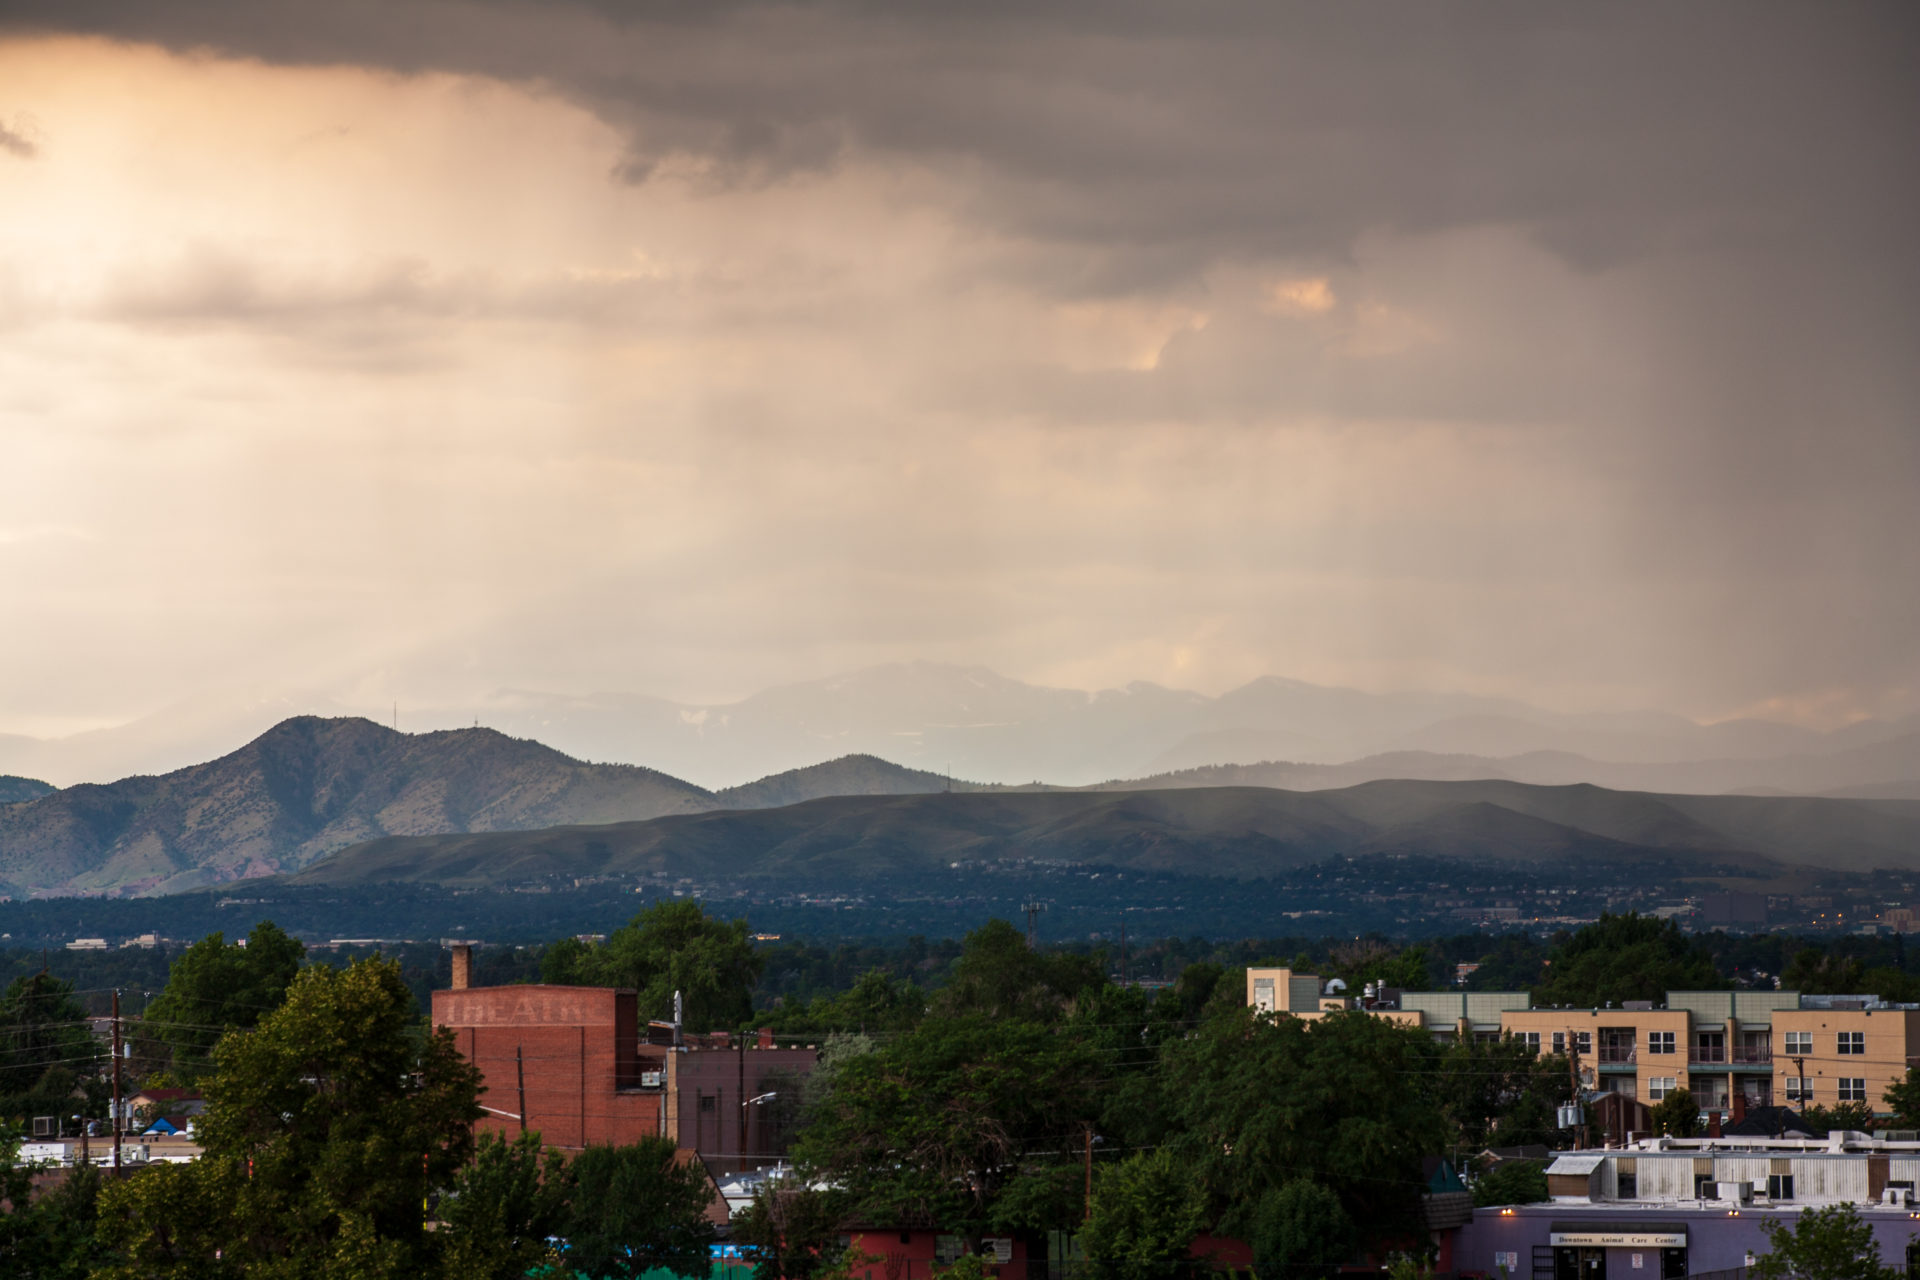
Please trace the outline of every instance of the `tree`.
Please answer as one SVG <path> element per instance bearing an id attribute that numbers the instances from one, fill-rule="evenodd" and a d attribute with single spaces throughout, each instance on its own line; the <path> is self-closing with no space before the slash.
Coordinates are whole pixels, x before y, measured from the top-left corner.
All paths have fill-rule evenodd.
<path id="1" fill-rule="evenodd" d="M 639 992 L 639 1013 L 642 1020 L 672 1017 L 675 991 L 681 992 L 685 1028 L 697 1032 L 746 1026 L 752 1019 L 752 990 L 762 968 L 761 958 L 755 954 L 745 920 L 723 922 L 708 916 L 696 901 L 684 900 L 657 903 L 643 910 L 599 946 L 586 947 L 571 941 L 556 942 L 543 960 L 542 975 L 548 981 L 574 985 L 629 987 Z"/>
<path id="2" fill-rule="evenodd" d="M 1543 1202 L 1550 1197 L 1543 1166 L 1539 1161 L 1517 1160 L 1503 1160 L 1478 1176 L 1472 1184 L 1473 1203 L 1478 1207 L 1525 1204 Z"/>
<path id="3" fill-rule="evenodd" d="M 88 1028 L 86 1011 L 75 998 L 70 984 L 43 971 L 15 979 L 0 997 L 0 1096 L 9 1112 L 25 1112 L 47 1106 L 64 1113 L 65 1102 L 82 1074 L 92 1071 L 102 1058 L 99 1044 Z"/>
<path id="4" fill-rule="evenodd" d="M 654 1137 L 626 1146 L 589 1146 L 574 1159 L 569 1171 L 573 1182 L 571 1207 L 566 1219 L 567 1264 L 588 1276 L 633 1280 L 659 1267 L 687 1277 L 705 1277 L 709 1268 L 709 1246 L 717 1234 L 706 1218 L 713 1191 L 704 1167 L 696 1159 L 681 1165 L 672 1139 Z"/>
<path id="5" fill-rule="evenodd" d="M 280 1005 L 305 956 L 304 945 L 267 920 L 256 925 L 243 943 L 227 944 L 223 933 L 216 932 L 193 944 L 172 963 L 166 988 L 144 1010 L 142 1025 L 172 1048 L 175 1069 L 198 1070 L 209 1066 L 211 1050 L 225 1030 L 255 1027 L 264 1015 Z"/>
<path id="6" fill-rule="evenodd" d="M 1535 993 L 1535 1003 L 1596 1007 L 1608 1001 L 1659 999 L 1670 989 L 1720 989 L 1726 986 L 1705 949 L 1682 933 L 1675 922 L 1629 912 L 1618 915 L 1604 912 L 1597 922 L 1574 933 L 1557 935 L 1545 972 L 1546 981 Z"/>
<path id="7" fill-rule="evenodd" d="M 1877 1124 L 1871 1109 L 1865 1102 L 1841 1102 L 1831 1108 L 1817 1105 L 1805 1108 L 1802 1113 L 1803 1118 L 1815 1132 L 1852 1131 L 1870 1132 Z"/>
<path id="8" fill-rule="evenodd" d="M 1769 1239 L 1769 1252 L 1757 1259 L 1752 1271 L 1757 1280 L 1894 1280 L 1895 1270 L 1880 1266 L 1880 1255 L 1871 1224 L 1863 1220 L 1853 1206 L 1844 1204 L 1802 1212 L 1791 1229 L 1782 1221 L 1770 1218 L 1761 1224 Z"/>
<path id="9" fill-rule="evenodd" d="M 1864 990 L 1865 968 L 1859 959 L 1823 953 L 1817 946 L 1805 946 L 1794 952 L 1781 978 L 1783 989 L 1819 994 L 1855 993 Z"/>
<path id="10" fill-rule="evenodd" d="M 912 1029 L 926 1015 L 928 1000 L 924 992 L 911 981 L 897 980 L 878 968 L 863 973 L 849 989 L 837 995 L 817 997 L 806 1006 L 775 1017 L 773 1024 L 782 1031 L 795 1033 L 900 1032 Z"/>
<path id="11" fill-rule="evenodd" d="M 1920 1069 L 1909 1067 L 1903 1078 L 1890 1085 L 1883 1095 L 1883 1102 L 1893 1114 L 1891 1127 L 1905 1129 L 1920 1129 Z"/>
<path id="12" fill-rule="evenodd" d="M 1352 1259 L 1358 1235 L 1339 1195 L 1324 1186 L 1303 1178 L 1289 1181 L 1264 1194 L 1252 1216 L 1249 1238 L 1256 1271 L 1269 1271 L 1288 1276 L 1331 1275 L 1339 1265 Z"/>
<path id="13" fill-rule="evenodd" d="M 1420 991 L 1429 990 L 1432 985 L 1429 956 L 1425 948 L 1417 946 L 1397 950 L 1374 936 L 1334 948 L 1326 976 L 1341 978 L 1353 992 L 1368 982 L 1379 982 L 1391 988 Z"/>
<path id="14" fill-rule="evenodd" d="M 102 1215 L 118 1219 L 126 1266 L 145 1255 L 188 1256 L 198 1237 L 176 1243 L 177 1232 L 218 1222 L 224 1258 L 249 1275 L 413 1275 L 424 1269 L 430 1257 L 422 1209 L 431 1188 L 449 1183 L 472 1155 L 480 1076 L 460 1055 L 448 1031 L 419 1035 L 410 1018 L 411 997 L 396 963 L 369 957 L 340 972 L 318 965 L 299 970 L 281 1007 L 263 1017 L 254 1030 L 229 1032 L 214 1049 L 215 1073 L 205 1085 L 207 1107 L 197 1126 L 204 1153 L 192 1176 L 162 1189 L 195 1214 L 189 1227 L 142 1189 L 149 1175 L 113 1185 L 102 1196 Z"/>
<path id="15" fill-rule="evenodd" d="M 106 1186 L 100 1198 L 101 1236 L 111 1241 L 111 1261 L 93 1273 L 97 1280 L 236 1280 L 244 1273 L 235 1242 L 238 1218 L 234 1207 L 245 1186 L 244 1169 L 228 1161 L 203 1159 L 187 1164 L 162 1164 Z"/>
<path id="16" fill-rule="evenodd" d="M 1689 1089 L 1680 1088 L 1672 1091 L 1651 1109 L 1650 1118 L 1657 1134 L 1677 1137 L 1692 1137 L 1697 1135 L 1700 1110 Z"/>
<path id="17" fill-rule="evenodd" d="M 836 1061 L 831 1086 L 812 1111 L 795 1149 L 796 1161 L 807 1171 L 846 1188 L 855 1212 L 875 1221 L 938 1227 L 963 1235 L 973 1248 L 994 1224 L 1010 1186 L 1033 1191 L 1024 1183 L 1049 1165 L 1075 1164 L 1096 1110 L 1099 1066 L 1076 1038 L 1029 1022 L 967 1015 L 935 1019 L 873 1051 Z"/>
<path id="18" fill-rule="evenodd" d="M 1565 1056 L 1541 1054 L 1510 1034 L 1490 1042 L 1467 1037 L 1448 1045 L 1440 1054 L 1435 1093 L 1453 1130 L 1455 1148 L 1476 1151 L 1489 1144 L 1510 1145 L 1547 1141 L 1557 1128 L 1555 1108 L 1572 1097 L 1572 1085 Z"/>
<path id="19" fill-rule="evenodd" d="M 1160 1280 L 1175 1275 L 1190 1258 L 1193 1241 L 1205 1226 L 1204 1202 L 1182 1165 L 1169 1150 L 1136 1153 L 1121 1163 L 1101 1171 L 1092 1207 L 1081 1237 L 1094 1274 L 1102 1280 Z"/>
<path id="20" fill-rule="evenodd" d="M 965 936 L 961 957 L 956 961 L 948 984 L 935 996 L 935 1010 L 945 1016 L 976 1014 L 999 1018 L 1018 1018 L 1045 1023 L 1063 1016 L 1081 994 L 1107 985 L 1101 962 L 1090 957 L 1063 953 L 1042 953 L 1029 947 L 1023 934 L 1007 921 L 996 919 Z"/>
<path id="21" fill-rule="evenodd" d="M 1378 1241 L 1412 1229 L 1418 1212 L 1422 1157 L 1444 1148 L 1448 1127 L 1431 1091 L 1438 1050 L 1428 1034 L 1354 1011 L 1310 1021 L 1241 1010 L 1208 1020 L 1190 1036 L 1167 1046 L 1160 1067 L 1175 1124 L 1168 1144 L 1190 1164 L 1227 1232 L 1248 1231 L 1255 1211 L 1268 1216 L 1308 1193 L 1296 1190 L 1286 1202 L 1268 1200 L 1286 1181 L 1303 1180 L 1331 1193 L 1366 1237 Z"/>
<path id="22" fill-rule="evenodd" d="M 838 1189 L 792 1186 L 770 1179 L 762 1184 L 750 1204 L 732 1220 L 733 1238 L 753 1251 L 755 1280 L 813 1280 L 837 1268 L 847 1250 L 841 1243 L 843 1226 L 848 1216 L 848 1197 Z"/>
<path id="23" fill-rule="evenodd" d="M 5 1199 L 5 1212 L 0 1213 L 0 1274 L 19 1280 L 81 1280 L 101 1257 L 97 1237 L 97 1201 L 102 1179 L 96 1166 L 78 1165 L 64 1181 L 36 1198 L 33 1194 L 31 1165 L 17 1163 L 21 1134 L 0 1126 L 0 1197 Z"/>
<path id="24" fill-rule="evenodd" d="M 487 1280 L 519 1280 L 552 1255 L 548 1239 L 563 1228 L 572 1174 L 558 1152 L 543 1155 L 538 1133 L 523 1133 L 510 1142 L 495 1133 L 480 1136 L 471 1163 L 459 1172 L 439 1206 L 440 1238 L 447 1276 Z"/>

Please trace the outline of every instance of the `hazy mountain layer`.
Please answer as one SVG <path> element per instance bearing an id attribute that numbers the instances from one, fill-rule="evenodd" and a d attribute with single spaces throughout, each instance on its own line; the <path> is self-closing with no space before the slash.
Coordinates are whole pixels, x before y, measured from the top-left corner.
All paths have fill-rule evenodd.
<path id="1" fill-rule="evenodd" d="M 1846 870 L 1920 866 L 1920 803 L 1767 797 L 1693 797 L 1610 792 L 1589 786 L 1546 788 L 1505 782 L 1379 782 L 1346 789 L 1305 793 L 1256 788 L 1203 788 L 1141 792 L 1013 792 L 826 799 L 774 810 L 718 812 L 593 828 L 379 840 L 341 852 L 298 875 L 300 883 L 434 882 L 454 886 L 508 883 L 550 876 L 667 874 L 700 877 L 754 877 L 848 884 L 968 861 L 1011 859 L 1087 862 L 1128 869 L 1251 878 L 1333 857 L 1386 853 L 1544 863 L 1579 857 L 1642 864 L 1642 874 L 1683 874 L 1733 866 L 1771 873 L 1788 864 Z"/>
<path id="2" fill-rule="evenodd" d="M 1421 751 L 1389 752 L 1334 765 L 1271 760 L 1252 764 L 1209 765 L 1099 784 L 1102 789 L 1125 789 L 1251 785 L 1313 791 L 1384 779 L 1455 780 L 1502 779 L 1551 786 L 1587 783 L 1615 790 L 1638 790 L 1705 795 L 1760 792 L 1907 799 L 1920 794 L 1920 734 L 1909 733 L 1886 741 L 1826 752 L 1764 759 L 1726 759 L 1639 764 L 1600 760 L 1562 751 L 1536 751 L 1503 757 Z"/>
<path id="3" fill-rule="evenodd" d="M 577 697 L 504 690 L 466 706 L 400 708 L 401 725 L 410 730 L 454 728 L 480 721 L 513 736 L 536 739 L 578 759 L 640 764 L 714 789 L 855 753 L 873 755 L 927 772 L 1013 785 L 1034 781 L 1076 786 L 1210 765 L 1282 760 L 1327 765 L 1388 753 L 1478 756 L 1492 761 L 1550 752 L 1592 761 L 1569 774 L 1500 769 L 1481 774 L 1674 790 L 1736 790 L 1760 787 L 1804 792 L 1910 783 L 1920 776 L 1920 721 L 1867 722 L 1830 734 L 1750 719 L 1707 725 L 1655 711 L 1564 715 L 1504 699 L 1415 692 L 1376 694 L 1268 677 L 1215 697 L 1143 683 L 1093 692 L 1034 686 L 978 668 L 916 662 L 871 668 L 845 676 L 769 689 L 735 702 L 700 705 L 629 693 Z M 216 754 L 297 710 L 339 715 L 347 710 L 322 695 L 175 708 L 127 726 L 47 741 L 0 735 L 0 771 L 30 773 L 63 783 L 161 771 Z M 1658 766 L 1651 775 L 1607 772 L 1615 766 Z M 1665 771 L 1698 764 L 1695 773 Z"/>

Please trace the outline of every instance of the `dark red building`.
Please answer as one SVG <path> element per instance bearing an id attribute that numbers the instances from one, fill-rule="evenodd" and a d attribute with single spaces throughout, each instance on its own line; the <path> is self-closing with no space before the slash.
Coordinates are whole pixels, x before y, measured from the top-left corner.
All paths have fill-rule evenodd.
<path id="1" fill-rule="evenodd" d="M 539 1132 L 545 1145 L 573 1151 L 590 1144 L 625 1144 L 646 1136 L 670 1136 L 683 1148 L 695 1151 L 717 1175 L 772 1162 L 786 1151 L 796 1085 L 818 1058 L 812 1046 L 775 1048 L 771 1034 L 763 1031 L 750 1042 L 720 1035 L 677 1037 L 670 1024 L 642 1024 L 634 990 L 538 985 L 475 988 L 467 985 L 471 969 L 466 947 L 455 947 L 453 988 L 432 993 L 432 1023 L 453 1030 L 458 1048 L 484 1075 L 486 1116 L 475 1128 L 511 1136 L 523 1129 Z"/>

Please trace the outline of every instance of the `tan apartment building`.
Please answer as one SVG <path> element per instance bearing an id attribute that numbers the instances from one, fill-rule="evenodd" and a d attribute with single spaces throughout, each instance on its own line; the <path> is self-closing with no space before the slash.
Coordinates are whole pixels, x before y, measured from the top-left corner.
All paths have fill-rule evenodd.
<path id="1" fill-rule="evenodd" d="M 1842 1102 L 1861 1102 L 1884 1112 L 1883 1094 L 1920 1058 L 1920 1006 L 1895 1006 L 1870 995 L 1820 996 L 1778 991 L 1672 991 L 1663 1002 L 1645 1001 L 1598 1009 L 1534 1007 L 1526 992 L 1369 992 L 1356 1002 L 1340 990 L 1328 995 L 1318 977 L 1282 969 L 1249 969 L 1247 1003 L 1257 1009 L 1311 1018 L 1351 1007 L 1428 1030 L 1438 1038 L 1517 1036 L 1542 1052 L 1574 1052 L 1586 1087 L 1655 1104 L 1677 1089 L 1688 1088 L 1704 1112 L 1772 1105 L 1832 1107 Z"/>

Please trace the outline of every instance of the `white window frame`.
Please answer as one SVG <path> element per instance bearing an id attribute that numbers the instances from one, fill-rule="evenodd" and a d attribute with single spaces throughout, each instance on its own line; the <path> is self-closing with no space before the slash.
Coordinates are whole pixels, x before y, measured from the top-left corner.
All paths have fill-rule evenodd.
<path id="1" fill-rule="evenodd" d="M 1784 1096 L 1790 1101 L 1804 1101 L 1812 1098 L 1813 1094 L 1811 1079 L 1806 1077 L 1786 1076 L 1784 1080 Z"/>
<path id="2" fill-rule="evenodd" d="M 1657 1102 L 1663 1100 L 1670 1094 L 1677 1090 L 1677 1077 L 1648 1077 L 1648 1101 Z"/>
<path id="3" fill-rule="evenodd" d="M 1786 1043 L 1785 1052 L 1787 1056 L 1799 1055 L 1810 1055 L 1813 1051 L 1812 1045 L 1813 1033 L 1809 1031 L 1789 1031 L 1785 1033 Z"/>
<path id="4" fill-rule="evenodd" d="M 1675 1053 L 1676 1033 L 1672 1031 L 1651 1031 L 1648 1035 L 1648 1054 L 1669 1055 Z"/>
<path id="5" fill-rule="evenodd" d="M 1866 1078 L 1842 1077 L 1837 1079 L 1838 1097 L 1839 1102 L 1867 1102 Z"/>
<path id="6" fill-rule="evenodd" d="M 1836 1053 L 1840 1056 L 1865 1056 L 1864 1031 L 1841 1031 L 1836 1034 Z"/>
<path id="7" fill-rule="evenodd" d="M 1535 1031 L 1519 1032 L 1519 1037 L 1528 1048 L 1537 1054 L 1540 1050 L 1541 1042 L 1541 1033 Z"/>

